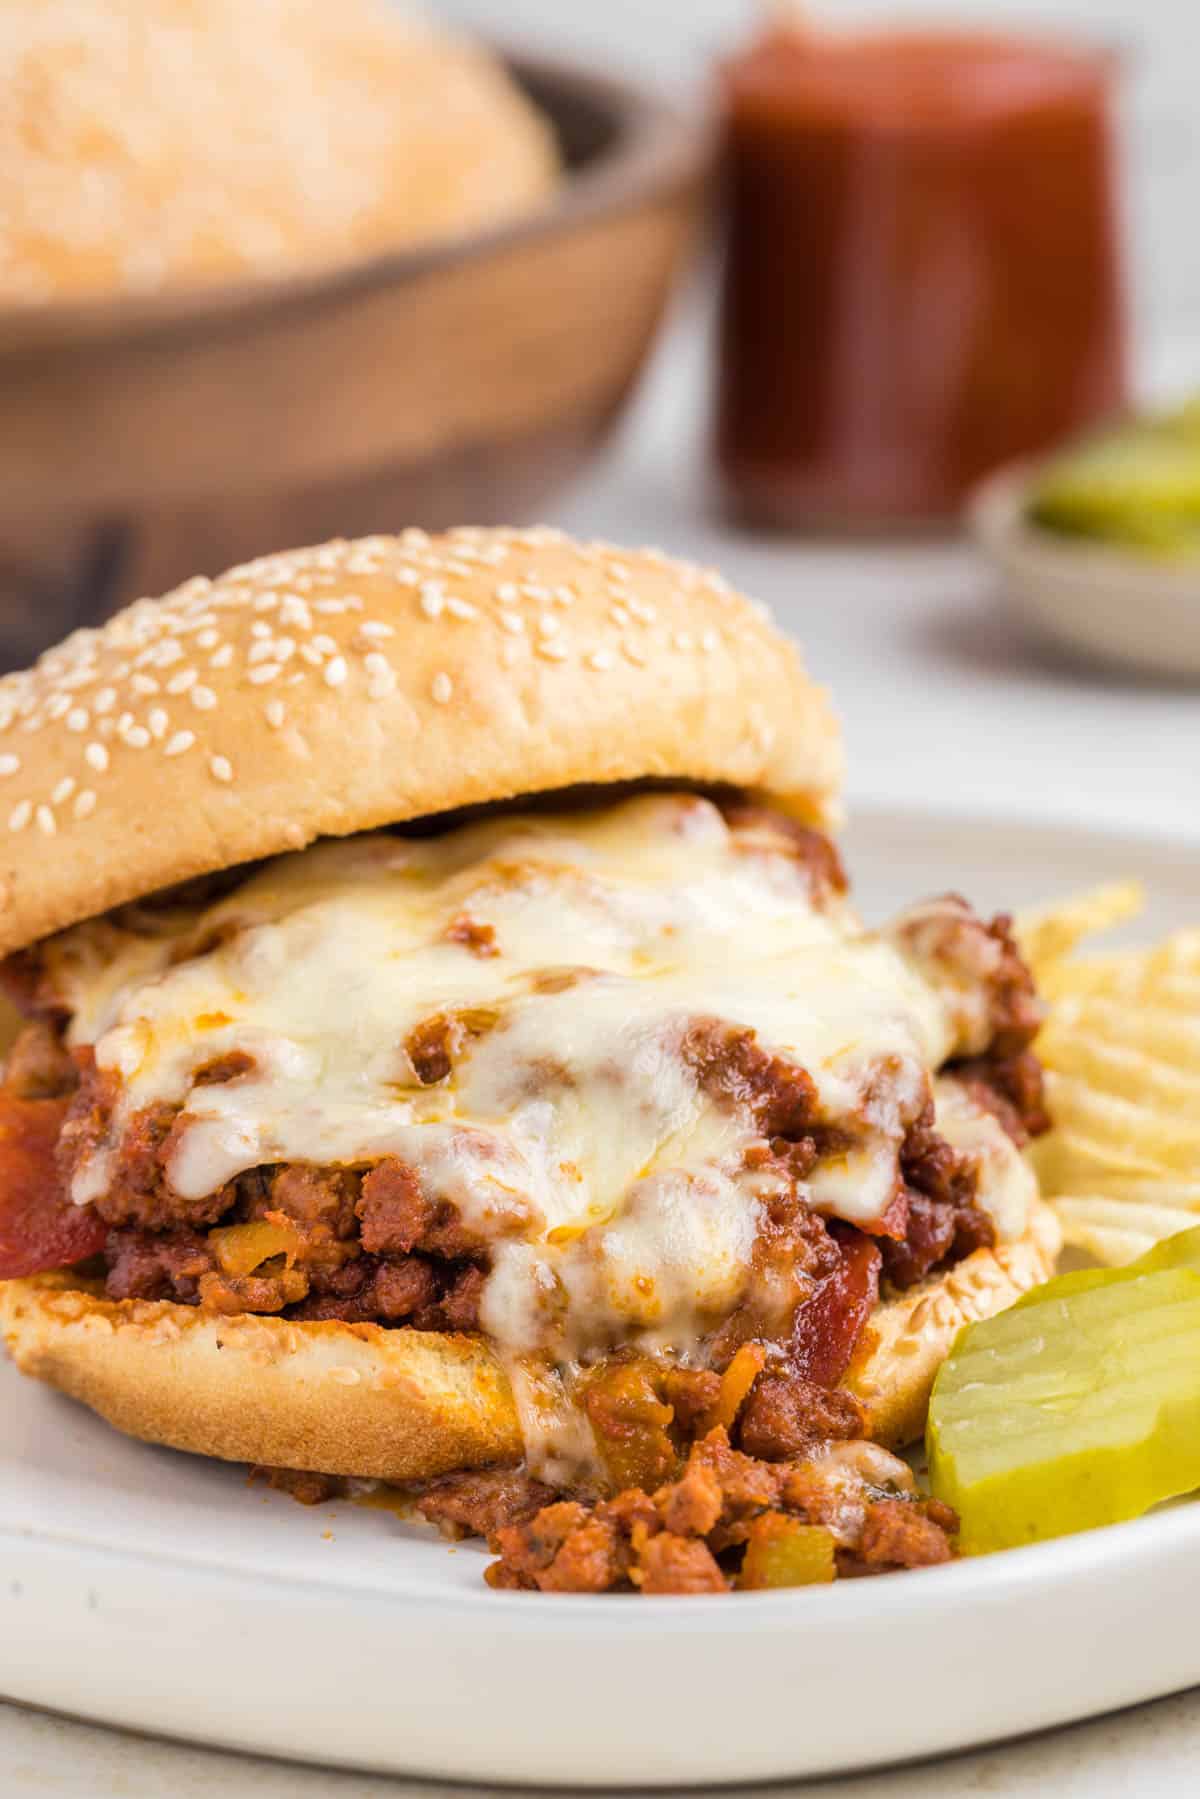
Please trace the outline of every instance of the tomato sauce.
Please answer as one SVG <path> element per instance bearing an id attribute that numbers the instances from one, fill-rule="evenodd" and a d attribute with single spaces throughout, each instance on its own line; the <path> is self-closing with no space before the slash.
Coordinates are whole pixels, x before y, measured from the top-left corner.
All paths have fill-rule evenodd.
<path id="1" fill-rule="evenodd" d="M 98 1253 L 106 1240 L 107 1228 L 91 1207 L 75 1207 L 64 1189 L 56 1163 L 56 1146 L 69 1103 L 66 1099 L 22 1100 L 0 1093 L 0 1279 L 23 1277 L 76 1262 Z"/>
<path id="2" fill-rule="evenodd" d="M 938 31 L 828 37 L 795 29 L 769 33 L 723 71 L 730 220 L 722 315 L 717 455 L 729 503 L 749 521 L 776 526 L 882 524 L 950 515 L 978 477 L 1010 458 L 1039 450 L 1124 404 L 1126 352 L 1110 119 L 1114 69 L 1112 58 L 1058 44 Z"/>

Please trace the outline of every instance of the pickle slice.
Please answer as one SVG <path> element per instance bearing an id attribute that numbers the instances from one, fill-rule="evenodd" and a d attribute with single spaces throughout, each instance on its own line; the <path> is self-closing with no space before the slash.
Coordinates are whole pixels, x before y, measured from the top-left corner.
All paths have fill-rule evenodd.
<path id="1" fill-rule="evenodd" d="M 1032 521 L 1054 531 L 1128 545 L 1165 555 L 1179 555 L 1200 550 L 1200 442 L 1194 432 L 1147 423 L 1094 439 L 1052 461 L 1043 472 L 1029 504 Z"/>
<path id="2" fill-rule="evenodd" d="M 1042 1303 L 1046 1298 L 1055 1299 L 1165 1269 L 1191 1267 L 1200 1271 L 1200 1226 L 1177 1233 L 1161 1241 L 1134 1261 L 1115 1268 L 1094 1268 L 1072 1271 L 1021 1295 L 1010 1309 L 1015 1310 Z"/>
<path id="3" fill-rule="evenodd" d="M 960 1546 L 965 1553 L 984 1553 L 1132 1518 L 1159 1502 L 1200 1488 L 1200 1270 L 1193 1266 L 1162 1267 L 1131 1277 L 1129 1269 L 1102 1272 L 1099 1282 L 1069 1274 L 1041 1290 L 1040 1303 L 1015 1308 L 965 1330 L 935 1382 L 926 1437 L 933 1491 L 961 1515 Z"/>

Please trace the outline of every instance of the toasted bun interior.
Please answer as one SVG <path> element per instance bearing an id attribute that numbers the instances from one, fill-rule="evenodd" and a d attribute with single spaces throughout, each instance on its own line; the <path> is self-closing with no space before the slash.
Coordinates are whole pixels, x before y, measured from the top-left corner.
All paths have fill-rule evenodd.
<path id="1" fill-rule="evenodd" d="M 833 816 L 841 770 L 840 740 L 824 693 L 810 681 L 794 647 L 716 575 L 653 553 L 577 544 L 552 531 L 459 530 L 433 539 L 420 530 L 280 554 L 125 609 L 100 631 L 78 632 L 29 670 L 0 679 L 0 955 L 82 919 L 181 880 L 376 826 L 580 784 L 663 779 L 768 791 L 776 803 L 819 825 Z M 164 796 L 169 796 L 171 829 L 162 829 Z"/>
<path id="2" fill-rule="evenodd" d="M 0 1329 L 16 1367 L 86 1404 L 121 1431 L 140 1439 L 222 1459 L 399 1482 L 520 1458 L 522 1437 L 508 1381 L 484 1339 L 331 1322 L 295 1323 L 270 1317 L 220 1317 L 168 1302 L 111 1301 L 66 1273 L 0 1284 Z M 930 1279 L 882 1307 L 845 1384 L 865 1408 L 869 1436 L 892 1447 L 920 1436 L 934 1376 L 963 1324 L 995 1314 L 1052 1273 L 1060 1237 L 1050 1210 L 1039 1205 L 1025 1238 L 997 1250 L 978 1250 L 947 1274 Z"/>

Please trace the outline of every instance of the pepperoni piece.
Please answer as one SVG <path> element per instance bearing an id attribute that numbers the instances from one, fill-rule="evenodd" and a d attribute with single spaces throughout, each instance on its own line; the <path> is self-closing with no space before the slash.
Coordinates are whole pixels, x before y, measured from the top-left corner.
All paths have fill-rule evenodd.
<path id="1" fill-rule="evenodd" d="M 860 1332 L 878 1303 L 880 1251 L 870 1238 L 854 1228 L 834 1223 L 830 1228 L 841 1253 L 840 1265 L 820 1283 L 812 1297 L 796 1311 L 789 1361 L 797 1373 L 820 1386 L 835 1387 L 848 1366 Z"/>
<path id="2" fill-rule="evenodd" d="M 69 1103 L 67 1099 L 21 1100 L 0 1091 L 0 1278 L 18 1278 L 69 1265 L 99 1252 L 105 1241 L 108 1228 L 90 1206 L 78 1207 L 71 1202 L 56 1166 L 56 1146 Z"/>

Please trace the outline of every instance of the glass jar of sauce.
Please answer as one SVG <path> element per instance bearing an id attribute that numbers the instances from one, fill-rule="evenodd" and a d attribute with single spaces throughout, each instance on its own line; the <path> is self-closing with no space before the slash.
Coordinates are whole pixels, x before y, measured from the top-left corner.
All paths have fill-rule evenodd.
<path id="1" fill-rule="evenodd" d="M 748 522 L 776 526 L 876 526 L 946 517 L 980 476 L 1009 459 L 1042 449 L 1125 403 L 1126 357 L 1110 119 L 1114 66 L 1107 55 L 1056 44 L 941 31 L 828 36 L 797 29 L 772 31 L 723 70 L 730 213 L 720 336 L 717 460 L 729 503 Z"/>

